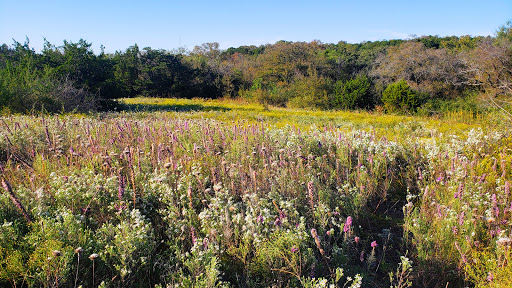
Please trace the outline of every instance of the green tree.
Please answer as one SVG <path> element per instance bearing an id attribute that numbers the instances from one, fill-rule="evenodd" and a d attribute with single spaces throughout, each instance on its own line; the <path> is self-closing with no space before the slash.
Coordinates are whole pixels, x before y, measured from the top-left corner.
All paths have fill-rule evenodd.
<path id="1" fill-rule="evenodd" d="M 141 90 L 141 86 L 139 80 L 139 76 L 141 68 L 141 53 L 137 44 L 136 44 L 126 49 L 124 53 L 120 52 L 116 52 L 115 56 L 116 62 L 114 66 L 114 77 L 120 88 L 125 97 L 133 97 L 139 94 Z"/>
<path id="2" fill-rule="evenodd" d="M 496 38 L 499 40 L 505 39 L 511 42 L 512 42 L 512 20 L 506 22 L 506 24 L 499 27 L 496 33 Z"/>

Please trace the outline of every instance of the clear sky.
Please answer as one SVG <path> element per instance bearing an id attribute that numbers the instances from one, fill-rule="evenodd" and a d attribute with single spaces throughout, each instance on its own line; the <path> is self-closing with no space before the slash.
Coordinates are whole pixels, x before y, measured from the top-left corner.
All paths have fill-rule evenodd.
<path id="1" fill-rule="evenodd" d="M 206 42 L 218 42 L 222 49 L 244 45 L 272 44 L 279 40 L 296 41 L 306 41 L 319 40 L 325 43 L 336 43 L 342 40 L 351 43 L 389 39 L 404 39 L 413 34 L 417 35 L 460 36 L 465 35 L 480 36 L 493 35 L 496 30 L 512 18 L 512 0 L 409 0 L 405 1 L 381 0 L 339 0 L 335 1 L 315 0 L 306 1 L 272 0 L 247 1 L 217 0 L 162 1 L 152 0 L 136 1 L 100 0 L 79 1 L 73 0 L 0 0 L 0 43 L 13 44 L 13 39 L 23 43 L 28 36 L 31 46 L 38 51 L 43 47 L 43 38 L 60 47 L 64 40 L 76 42 L 82 38 L 92 44 L 95 52 L 99 52 L 100 45 L 104 45 L 106 52 L 122 51 L 136 43 L 141 47 L 170 50 L 181 47 L 189 49 Z"/>

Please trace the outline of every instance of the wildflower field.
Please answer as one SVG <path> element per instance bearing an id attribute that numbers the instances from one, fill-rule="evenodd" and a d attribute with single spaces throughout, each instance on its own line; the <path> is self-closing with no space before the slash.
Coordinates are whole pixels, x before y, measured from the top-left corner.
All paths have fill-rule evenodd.
<path id="1" fill-rule="evenodd" d="M 26 116 L 8 115 L 0 118 L 0 286 L 5 287 L 408 287 L 511 287 L 512 138 L 508 125 L 495 116 L 454 113 L 438 119 L 387 115 L 365 112 L 325 112 L 262 107 L 238 102 L 138 98 L 123 100 L 124 112 L 86 115 Z"/>

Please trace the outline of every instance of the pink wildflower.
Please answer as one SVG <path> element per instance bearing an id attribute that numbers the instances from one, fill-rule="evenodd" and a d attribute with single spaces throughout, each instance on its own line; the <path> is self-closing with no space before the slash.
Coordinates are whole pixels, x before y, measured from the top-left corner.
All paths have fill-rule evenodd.
<path id="1" fill-rule="evenodd" d="M 352 222 L 352 218 L 350 215 L 348 218 L 347 216 L 346 222 L 343 229 L 346 234 L 350 229 Z"/>
<path id="2" fill-rule="evenodd" d="M 308 194 L 309 198 L 310 205 L 313 210 L 314 208 L 314 199 L 313 182 L 311 181 L 309 181 L 307 185 Z"/>
<path id="3" fill-rule="evenodd" d="M 197 237 L 196 235 L 195 228 L 193 227 L 190 228 L 191 232 L 191 236 L 193 244 L 195 245 L 197 241 Z"/>
<path id="4" fill-rule="evenodd" d="M 464 219 L 465 213 L 466 212 L 462 211 L 459 216 L 459 224 L 461 227 L 464 223 Z"/>
<path id="5" fill-rule="evenodd" d="M 492 282 L 494 279 L 492 272 L 489 272 L 487 278 L 486 278 L 488 282 Z"/>

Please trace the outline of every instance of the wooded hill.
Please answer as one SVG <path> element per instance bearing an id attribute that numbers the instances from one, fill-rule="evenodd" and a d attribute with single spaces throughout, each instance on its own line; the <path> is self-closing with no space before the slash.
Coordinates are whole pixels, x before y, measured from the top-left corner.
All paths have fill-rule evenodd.
<path id="1" fill-rule="evenodd" d="M 341 41 L 336 44 L 327 44 L 319 41 L 305 42 L 280 42 L 258 46 L 245 46 L 221 50 L 218 43 L 205 43 L 189 51 L 184 49 L 170 50 L 157 50 L 147 47 L 142 49 L 135 45 L 112 54 L 104 53 L 95 54 L 87 41 L 82 39 L 76 43 L 65 41 L 60 47 L 46 41 L 43 51 L 37 52 L 31 48 L 28 40 L 23 44 L 15 41 L 12 45 L 3 44 L 0 48 L 0 105 L 4 110 L 14 112 L 46 111 L 55 112 L 105 110 L 115 109 L 115 98 L 145 96 L 153 97 L 200 98 L 240 97 L 267 105 L 325 109 L 382 109 L 389 111 L 428 111 L 441 109 L 449 103 L 456 103 L 463 108 L 473 109 L 467 101 L 457 101 L 476 94 L 486 95 L 489 103 L 503 107 L 502 97 L 512 92 L 512 26 L 510 22 L 497 30 L 495 37 L 449 37 L 425 36 L 404 40 L 390 40 L 352 44 Z"/>

